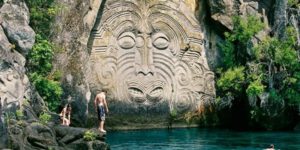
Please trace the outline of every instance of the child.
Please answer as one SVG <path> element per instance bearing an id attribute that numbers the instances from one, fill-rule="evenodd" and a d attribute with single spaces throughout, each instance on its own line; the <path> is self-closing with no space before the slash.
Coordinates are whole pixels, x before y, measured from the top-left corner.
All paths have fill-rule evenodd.
<path id="1" fill-rule="evenodd" d="M 71 122 L 70 118 L 71 112 L 71 105 L 69 104 L 67 104 L 63 109 L 60 114 L 61 119 L 62 123 L 62 125 L 64 125 L 69 126 Z"/>

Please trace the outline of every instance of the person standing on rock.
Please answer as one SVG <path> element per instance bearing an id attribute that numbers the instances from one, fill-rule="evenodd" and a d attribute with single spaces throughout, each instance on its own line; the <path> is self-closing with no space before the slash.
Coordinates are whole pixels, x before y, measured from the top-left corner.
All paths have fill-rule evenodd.
<path id="1" fill-rule="evenodd" d="M 104 90 L 103 89 L 101 93 L 100 91 L 100 93 L 96 95 L 94 102 L 95 106 L 95 110 L 97 110 L 97 114 L 99 122 L 100 122 L 99 125 L 99 131 L 102 132 L 106 133 L 105 129 L 104 131 L 105 114 L 109 112 L 106 100 L 106 91 Z M 106 113 L 105 111 L 106 109 Z"/>
<path id="2" fill-rule="evenodd" d="M 71 117 L 70 119 L 71 113 L 71 111 L 72 109 L 70 104 L 67 104 L 63 109 L 60 114 L 61 120 L 62 121 L 62 125 L 64 125 L 69 126 L 71 122 Z"/>

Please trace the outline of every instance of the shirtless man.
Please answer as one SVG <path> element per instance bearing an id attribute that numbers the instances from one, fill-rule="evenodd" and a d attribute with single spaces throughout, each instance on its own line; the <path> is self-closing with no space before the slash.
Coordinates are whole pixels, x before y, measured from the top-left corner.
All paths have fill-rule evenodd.
<path id="1" fill-rule="evenodd" d="M 103 90 L 103 91 L 96 95 L 94 102 L 95 106 L 95 110 L 97 110 L 97 115 L 100 122 L 99 125 L 99 130 L 100 132 L 104 132 L 105 134 L 106 130 L 105 132 L 104 128 L 105 114 L 108 113 L 109 112 L 105 96 L 106 92 L 106 91 Z M 106 109 L 106 113 L 105 112 Z"/>

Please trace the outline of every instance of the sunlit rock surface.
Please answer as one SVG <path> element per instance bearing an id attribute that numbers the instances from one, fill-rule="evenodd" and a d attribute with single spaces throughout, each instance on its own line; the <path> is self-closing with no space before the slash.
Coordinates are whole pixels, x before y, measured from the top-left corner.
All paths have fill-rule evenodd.
<path id="1" fill-rule="evenodd" d="M 90 52 L 89 71 L 87 75 L 90 88 L 94 93 L 98 90 L 107 89 L 110 94 L 108 98 L 112 112 L 122 114 L 132 114 L 133 111 L 137 113 L 132 115 L 145 115 L 150 114 L 165 115 L 174 110 L 181 113 L 195 110 L 204 103 L 214 100 L 215 93 L 214 84 L 214 75 L 208 66 L 205 51 L 203 35 L 203 30 L 196 19 L 193 12 L 183 3 L 167 1 L 153 1 L 149 2 L 143 1 L 107 1 L 101 19 L 94 27 L 90 39 Z"/>
<path id="2" fill-rule="evenodd" d="M 35 33 L 31 27 L 29 25 L 29 11 L 25 3 L 26 2 L 8 2 L 3 5 L 0 10 L 0 23 L 8 38 L 15 46 L 19 52 L 26 55 L 32 47 L 35 41 Z"/>
<path id="3" fill-rule="evenodd" d="M 58 18 L 56 24 L 59 30 L 53 40 L 65 50 L 56 56 L 56 67 L 63 71 L 63 82 L 65 93 L 63 99 L 67 100 L 70 95 L 75 109 L 74 121 L 82 126 L 87 123 L 88 116 L 96 121 L 96 113 L 93 109 L 93 100 L 98 90 L 104 89 L 108 90 L 107 98 L 112 115 L 123 114 L 142 116 L 157 114 L 161 116 L 173 110 L 180 112 L 192 111 L 203 104 L 214 102 L 215 91 L 214 86 L 214 74 L 210 71 L 215 71 L 221 60 L 218 44 L 223 42 L 223 32 L 233 30 L 232 16 L 237 15 L 244 17 L 251 15 L 258 16 L 266 24 L 266 28 L 255 36 L 252 42 L 256 43 L 271 32 L 278 32 L 273 30 L 278 16 L 270 15 L 276 12 L 280 13 L 286 6 L 281 0 L 268 1 L 224 0 L 200 1 L 158 0 L 146 1 L 124 0 L 119 1 L 107 0 L 100 2 L 96 1 L 60 2 L 66 7 Z M 72 12 L 76 10 L 76 15 Z"/>

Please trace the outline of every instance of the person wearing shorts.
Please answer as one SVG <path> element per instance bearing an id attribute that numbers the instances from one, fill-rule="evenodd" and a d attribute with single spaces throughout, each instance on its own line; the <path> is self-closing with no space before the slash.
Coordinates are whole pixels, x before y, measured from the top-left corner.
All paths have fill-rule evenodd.
<path id="1" fill-rule="evenodd" d="M 109 112 L 106 100 L 106 91 L 104 90 L 103 89 L 101 93 L 100 91 L 100 93 L 96 95 L 94 102 L 95 106 L 95 110 L 97 110 L 97 114 L 99 122 L 99 128 L 98 128 L 100 132 L 102 132 L 106 133 L 105 129 L 104 131 L 105 114 Z"/>

